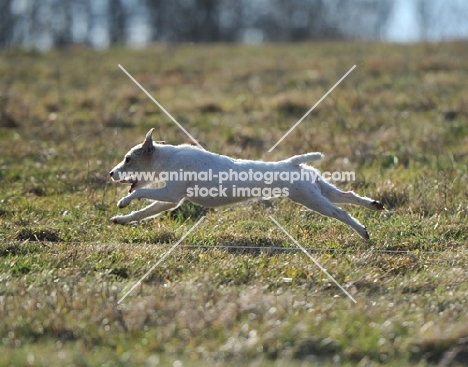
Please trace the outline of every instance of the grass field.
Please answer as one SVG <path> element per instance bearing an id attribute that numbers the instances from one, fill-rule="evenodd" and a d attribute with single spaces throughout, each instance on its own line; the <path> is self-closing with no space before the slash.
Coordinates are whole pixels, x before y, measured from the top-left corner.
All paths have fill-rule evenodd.
<path id="1" fill-rule="evenodd" d="M 468 358 L 468 201 L 466 188 L 468 181 L 468 43 L 400 46 L 365 43 L 306 43 L 289 45 L 155 47 L 145 50 L 114 49 L 100 53 L 78 48 L 45 53 L 11 51 L 0 53 L 0 308 L 0 365 L 23 366 L 233 366 L 419 365 L 466 365 Z M 119 226 L 109 223 L 109 217 L 143 207 L 142 201 L 120 211 L 115 205 L 129 188 L 109 182 L 108 173 L 130 147 L 140 142 L 149 128 L 156 127 L 154 138 L 176 144 L 190 140 L 118 67 L 120 63 L 208 150 L 241 158 L 274 160 L 316 150 L 326 154 L 318 169 L 330 171 L 356 171 L 356 181 L 336 184 L 384 202 L 387 212 L 372 212 L 353 207 L 348 210 L 368 228 L 372 239 L 367 242 L 341 223 L 315 214 L 284 199 L 256 202 L 211 210 L 187 204 L 173 212 L 137 225 Z M 116 301 L 204 214 L 206 220 L 119 306 Z M 272 223 L 268 216 L 273 215 L 358 301 L 354 304 Z M 271 154 L 266 151 L 355 64 L 356 68 Z"/>

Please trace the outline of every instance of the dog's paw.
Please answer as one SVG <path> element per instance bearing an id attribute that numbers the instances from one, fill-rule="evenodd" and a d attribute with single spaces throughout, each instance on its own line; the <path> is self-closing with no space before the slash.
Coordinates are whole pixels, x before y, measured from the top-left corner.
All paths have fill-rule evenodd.
<path id="1" fill-rule="evenodd" d="M 364 232 L 363 238 L 366 240 L 370 240 L 370 236 L 366 228 L 364 228 L 365 234 Z"/>
<path id="2" fill-rule="evenodd" d="M 128 223 L 128 221 L 125 216 L 115 216 L 111 218 L 110 217 L 110 221 L 114 223 L 115 224 L 119 224 L 124 225 Z"/>
<path id="3" fill-rule="evenodd" d="M 119 202 L 117 204 L 118 208 L 123 208 L 129 205 L 131 201 L 131 199 L 127 196 L 119 200 Z"/>
<path id="4" fill-rule="evenodd" d="M 356 232 L 364 239 L 366 240 L 370 240 L 370 236 L 366 228 L 367 227 L 362 226 L 358 228 L 355 228 Z"/>
<path id="5" fill-rule="evenodd" d="M 371 204 L 375 210 L 385 210 L 384 205 L 378 201 L 373 201 Z"/>

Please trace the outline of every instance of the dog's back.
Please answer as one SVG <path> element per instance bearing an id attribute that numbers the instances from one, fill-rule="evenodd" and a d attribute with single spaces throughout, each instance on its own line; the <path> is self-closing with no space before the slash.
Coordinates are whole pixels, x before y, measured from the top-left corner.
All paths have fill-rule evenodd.
<path id="1" fill-rule="evenodd" d="M 294 156 L 283 161 L 297 167 L 304 163 L 311 162 L 323 159 L 323 154 L 318 152 L 313 152 L 315 153 L 310 153 L 299 155 Z"/>

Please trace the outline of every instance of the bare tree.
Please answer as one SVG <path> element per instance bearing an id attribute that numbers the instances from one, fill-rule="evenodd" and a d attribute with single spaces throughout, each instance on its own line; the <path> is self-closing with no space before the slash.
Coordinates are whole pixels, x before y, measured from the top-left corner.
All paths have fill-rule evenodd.
<path id="1" fill-rule="evenodd" d="M 145 4 L 150 14 L 149 20 L 152 30 L 153 37 L 153 41 L 159 40 L 159 41 L 167 39 L 167 31 L 164 13 L 164 0 L 144 0 L 144 4 Z"/>
<path id="2" fill-rule="evenodd" d="M 123 43 L 125 40 L 126 18 L 126 13 L 125 15 L 121 0 L 109 0 L 109 6 L 110 28 L 110 41 L 112 44 L 119 43 Z"/>
<path id="3" fill-rule="evenodd" d="M 0 48 L 9 47 L 13 37 L 13 16 L 11 13 L 11 6 L 12 0 L 3 0 L 0 4 Z"/>

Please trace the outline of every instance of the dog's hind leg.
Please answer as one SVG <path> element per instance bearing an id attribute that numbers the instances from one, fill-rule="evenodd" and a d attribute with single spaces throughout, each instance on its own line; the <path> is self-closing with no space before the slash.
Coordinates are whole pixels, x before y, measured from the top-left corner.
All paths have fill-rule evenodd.
<path id="1" fill-rule="evenodd" d="M 354 218 L 344 210 L 335 206 L 325 197 L 313 191 L 301 192 L 302 190 L 290 192 L 289 198 L 294 201 L 322 215 L 334 218 L 352 227 L 359 235 L 365 239 L 369 239 L 369 235 L 365 227 L 359 223 L 359 221 Z"/>
<path id="2" fill-rule="evenodd" d="M 318 182 L 322 195 L 326 197 L 330 201 L 334 203 L 351 204 L 355 205 L 362 206 L 371 210 L 383 210 L 385 206 L 378 201 L 366 197 L 362 197 L 358 195 L 352 191 L 343 191 L 339 189 L 333 185 L 325 181 L 321 180 Z"/>
<path id="3" fill-rule="evenodd" d="M 184 201 L 182 200 L 176 203 L 162 202 L 156 201 L 144 208 L 138 211 L 134 211 L 127 215 L 115 216 L 110 219 L 113 222 L 117 224 L 126 224 L 131 222 L 140 221 L 147 218 L 152 217 L 170 209 L 174 209 L 180 205 Z"/>

